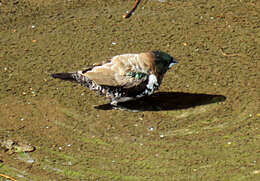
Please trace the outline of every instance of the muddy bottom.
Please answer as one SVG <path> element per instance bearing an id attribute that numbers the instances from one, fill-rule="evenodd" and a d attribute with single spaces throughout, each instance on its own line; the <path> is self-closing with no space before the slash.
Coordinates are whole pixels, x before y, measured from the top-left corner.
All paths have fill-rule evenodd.
<path id="1" fill-rule="evenodd" d="M 19 181 L 66 180 L 208 180 L 260 180 L 260 138 L 259 134 L 260 112 L 259 78 L 260 42 L 260 5 L 259 1 L 198 1 L 160 0 L 142 1 L 131 18 L 123 20 L 122 15 L 133 6 L 134 0 L 89 1 L 75 0 L 70 1 L 56 0 L 49 0 L 0 1 L 0 160 L 0 179 L 7 180 L 7 175 Z M 124 109 L 113 109 L 107 100 L 93 92 L 77 84 L 50 78 L 51 73 L 79 70 L 91 64 L 100 62 L 119 54 L 144 52 L 151 50 L 160 50 L 168 52 L 180 62 L 168 71 L 160 88 L 155 94 L 140 100 L 123 104 Z"/>

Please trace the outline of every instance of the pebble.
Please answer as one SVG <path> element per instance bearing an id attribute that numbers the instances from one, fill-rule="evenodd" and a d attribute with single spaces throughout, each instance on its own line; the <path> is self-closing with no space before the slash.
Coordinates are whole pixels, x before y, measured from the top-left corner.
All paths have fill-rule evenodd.
<path id="1" fill-rule="evenodd" d="M 260 172 L 260 170 L 255 170 L 251 173 L 255 174 L 259 174 Z"/>
<path id="2" fill-rule="evenodd" d="M 152 127 L 150 127 L 149 130 L 152 131 L 155 129 Z"/>
<path id="3" fill-rule="evenodd" d="M 163 138 L 165 136 L 162 134 L 161 133 L 160 138 Z"/>

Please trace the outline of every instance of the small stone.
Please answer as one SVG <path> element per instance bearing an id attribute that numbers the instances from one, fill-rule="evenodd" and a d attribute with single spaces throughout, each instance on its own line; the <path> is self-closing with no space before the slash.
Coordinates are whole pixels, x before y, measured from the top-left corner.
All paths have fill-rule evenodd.
<path id="1" fill-rule="evenodd" d="M 150 126 L 149 131 L 153 131 L 154 129 L 155 128 L 151 127 Z"/>
<path id="2" fill-rule="evenodd" d="M 260 172 L 260 170 L 255 170 L 251 173 L 255 174 L 259 174 Z"/>

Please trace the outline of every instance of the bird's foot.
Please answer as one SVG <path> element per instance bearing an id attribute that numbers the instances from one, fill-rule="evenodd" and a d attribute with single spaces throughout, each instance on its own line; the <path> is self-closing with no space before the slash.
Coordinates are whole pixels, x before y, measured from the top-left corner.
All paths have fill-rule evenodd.
<path id="1" fill-rule="evenodd" d="M 118 105 L 112 105 L 111 103 L 112 109 L 117 110 L 125 111 L 132 112 L 141 112 L 141 110 L 135 109 L 131 109 L 121 105 L 116 104 Z"/>

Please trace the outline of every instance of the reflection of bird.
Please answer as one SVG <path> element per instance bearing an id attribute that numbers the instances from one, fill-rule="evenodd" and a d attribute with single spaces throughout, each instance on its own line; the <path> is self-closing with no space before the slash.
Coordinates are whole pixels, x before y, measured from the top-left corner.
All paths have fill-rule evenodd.
<path id="1" fill-rule="evenodd" d="M 177 63 L 175 59 L 166 53 L 159 51 L 153 51 L 144 53 L 136 54 L 127 54 L 119 55 L 114 57 L 109 61 L 94 65 L 91 67 L 84 70 L 75 72 L 67 73 L 62 73 L 52 74 L 52 77 L 66 80 L 70 80 L 75 81 L 93 90 L 97 91 L 105 96 L 110 98 L 111 104 L 116 106 L 118 102 L 123 102 L 136 99 L 144 96 L 151 95 L 154 91 L 158 89 L 162 81 L 164 75 L 171 66 Z"/>

